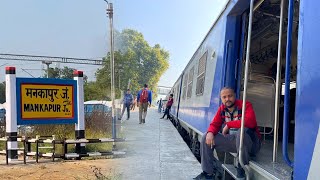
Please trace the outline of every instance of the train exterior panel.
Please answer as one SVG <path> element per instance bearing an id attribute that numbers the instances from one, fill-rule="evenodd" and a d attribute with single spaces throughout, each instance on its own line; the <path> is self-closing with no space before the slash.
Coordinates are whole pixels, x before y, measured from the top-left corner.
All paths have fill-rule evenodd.
<path id="1" fill-rule="evenodd" d="M 294 173 L 295 179 L 319 179 L 320 155 L 320 135 L 319 130 L 320 126 L 320 109 L 318 93 L 320 90 L 320 70 L 319 72 L 320 63 L 319 58 L 320 54 L 320 50 L 319 46 L 320 38 L 317 34 L 320 32 L 320 12 L 318 8 L 320 5 L 320 1 L 312 1 L 302 0 L 300 6 L 299 33 L 298 56 L 298 68 L 300 68 L 297 81 L 296 118 L 295 154 L 294 161 L 294 166 L 295 170 Z"/>
<path id="2" fill-rule="evenodd" d="M 179 116 L 178 119 L 186 124 L 194 130 L 202 134 L 202 133 L 206 132 L 208 125 L 211 121 L 219 105 L 220 100 L 219 97 L 219 92 L 221 88 L 222 70 L 224 55 L 224 46 L 226 27 L 226 13 L 223 13 L 215 23 L 210 31 L 193 56 L 183 72 L 183 77 L 180 98 Z M 226 12 L 230 10 L 231 4 L 225 9 L 222 10 Z M 202 91 L 201 88 L 200 81 L 204 82 Z M 204 80 L 201 78 L 201 73 L 204 73 Z"/>
<path id="3" fill-rule="evenodd" d="M 182 79 L 182 75 L 181 75 L 176 82 L 173 87 L 171 91 L 170 92 L 172 95 L 173 93 L 174 102 L 172 106 L 171 111 L 170 113 L 172 117 L 176 119 L 178 116 L 178 112 L 180 97 L 181 85 Z"/>

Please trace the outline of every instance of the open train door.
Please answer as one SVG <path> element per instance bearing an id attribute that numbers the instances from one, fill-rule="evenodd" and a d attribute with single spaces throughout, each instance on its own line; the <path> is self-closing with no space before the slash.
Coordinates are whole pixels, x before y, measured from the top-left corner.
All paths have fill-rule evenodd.
<path id="1" fill-rule="evenodd" d="M 236 96 L 239 100 L 240 96 L 240 92 L 242 89 L 242 71 L 242 67 L 245 61 L 246 44 L 247 38 L 248 18 L 248 14 L 247 10 L 248 2 L 243 0 L 238 2 L 239 6 L 236 5 L 233 10 L 231 10 L 227 18 L 226 28 L 226 32 L 224 52 L 224 62 L 222 71 L 222 76 L 223 78 L 221 83 L 221 87 L 230 87 L 234 89 L 236 93 Z"/>
<path id="2" fill-rule="evenodd" d="M 241 17 L 241 31 L 239 31 L 240 42 L 239 51 L 238 57 L 236 61 L 235 72 L 235 83 L 236 81 L 235 88 L 236 96 L 239 100 L 240 96 L 240 92 L 242 88 L 241 86 L 242 82 L 242 70 L 243 64 L 245 61 L 246 44 L 247 36 L 248 18 L 248 16 L 247 12 L 244 12 Z"/>

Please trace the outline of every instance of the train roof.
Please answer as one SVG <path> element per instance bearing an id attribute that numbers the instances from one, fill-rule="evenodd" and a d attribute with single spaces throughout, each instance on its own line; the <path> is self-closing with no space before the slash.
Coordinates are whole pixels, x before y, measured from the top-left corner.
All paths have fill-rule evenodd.
<path id="1" fill-rule="evenodd" d="M 99 100 L 101 101 L 97 100 L 90 100 L 92 101 L 87 101 L 83 103 L 86 105 L 105 105 L 111 107 L 112 105 L 112 101 L 107 101 Z"/>

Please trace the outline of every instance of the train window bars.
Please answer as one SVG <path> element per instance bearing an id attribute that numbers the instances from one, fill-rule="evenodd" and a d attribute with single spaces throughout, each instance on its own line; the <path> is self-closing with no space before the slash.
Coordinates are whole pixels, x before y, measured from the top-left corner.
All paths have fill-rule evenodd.
<path id="1" fill-rule="evenodd" d="M 203 95 L 205 82 L 206 62 L 207 64 L 207 53 L 208 55 L 207 51 L 206 51 L 199 60 L 198 69 L 197 83 L 196 90 L 196 95 L 200 96 Z"/>
<path id="2" fill-rule="evenodd" d="M 194 68 L 193 66 L 190 70 L 188 80 L 187 96 L 187 98 L 191 98 L 192 94 L 193 79 L 194 73 Z"/>
<path id="3" fill-rule="evenodd" d="M 183 81 L 183 88 L 182 99 L 184 100 L 186 97 L 187 83 L 188 77 L 187 79 L 188 75 L 187 72 L 184 76 Z"/>

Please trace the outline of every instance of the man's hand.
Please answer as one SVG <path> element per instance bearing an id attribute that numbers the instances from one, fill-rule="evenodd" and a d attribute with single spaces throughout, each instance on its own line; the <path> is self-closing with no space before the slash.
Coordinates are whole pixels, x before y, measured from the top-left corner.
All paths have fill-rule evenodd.
<path id="1" fill-rule="evenodd" d="M 222 133 L 225 137 L 227 133 L 228 133 L 229 129 L 227 125 L 225 125 L 225 127 L 223 129 Z"/>
<path id="2" fill-rule="evenodd" d="M 138 101 L 137 106 L 138 108 L 140 103 Z"/>
<path id="3" fill-rule="evenodd" d="M 148 103 L 150 109 L 151 106 L 151 103 Z"/>
<path id="4" fill-rule="evenodd" d="M 214 136 L 212 132 L 208 132 L 206 136 L 206 144 L 210 146 L 212 150 L 212 148 L 215 144 L 214 141 Z"/>

